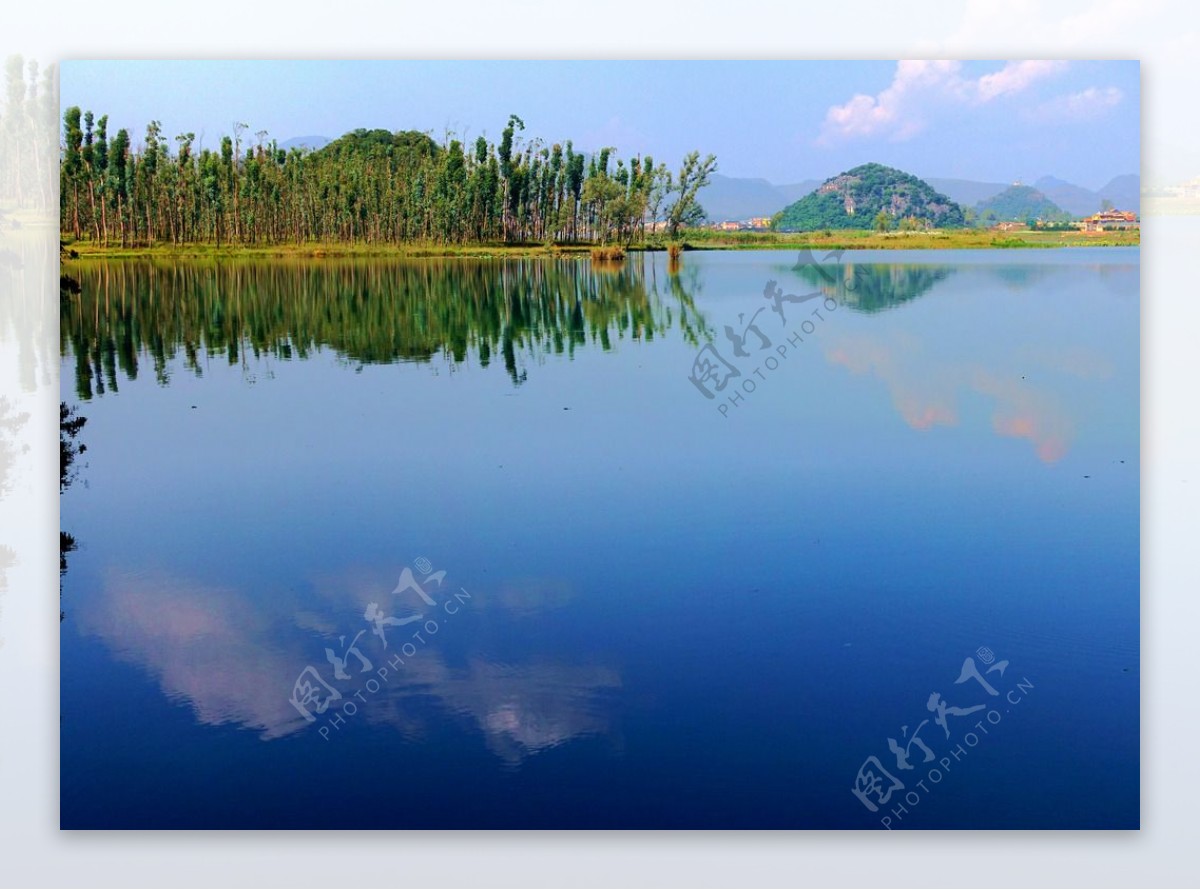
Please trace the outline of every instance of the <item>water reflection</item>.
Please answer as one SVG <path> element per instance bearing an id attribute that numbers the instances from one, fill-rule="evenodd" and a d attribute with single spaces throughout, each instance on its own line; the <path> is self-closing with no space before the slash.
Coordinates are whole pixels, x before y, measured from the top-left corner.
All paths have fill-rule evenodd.
<path id="1" fill-rule="evenodd" d="M 151 674 L 167 698 L 190 708 L 201 725 L 238 725 L 269 741 L 301 731 L 317 732 L 292 705 L 287 695 L 298 673 L 309 663 L 319 663 L 323 645 L 336 645 L 343 618 L 360 609 L 361 580 L 382 574 L 359 569 L 346 572 L 344 586 L 331 577 L 314 578 L 306 601 L 298 606 L 281 593 L 259 600 L 236 589 L 156 572 L 109 572 L 98 589 L 79 610 L 78 623 L 83 634 L 98 637 L 120 659 Z M 511 664 L 473 652 L 451 663 L 439 647 L 430 645 L 406 662 L 357 714 L 368 725 L 390 727 L 409 740 L 426 739 L 448 714 L 468 718 L 482 735 L 487 748 L 508 765 L 516 766 L 529 756 L 580 737 L 613 735 L 614 694 L 622 684 L 617 671 L 596 663 L 571 663 L 530 654 Z M 502 595 L 471 605 L 482 624 L 530 613 L 549 589 L 556 604 L 562 601 L 562 585 L 533 579 L 504 584 Z M 345 692 L 347 700 L 374 673 L 353 677 Z M 370 651 L 376 667 L 386 664 L 386 655 Z M 493 606 L 511 615 L 488 615 Z M 529 597 L 517 594 L 518 588 L 531 590 Z"/>
<path id="2" fill-rule="evenodd" d="M 963 353 L 944 339 L 944 331 L 928 332 L 923 318 L 904 323 L 900 320 L 879 330 L 861 328 L 854 333 L 832 327 L 825 351 L 826 360 L 856 375 L 875 377 L 885 385 L 895 410 L 909 427 L 918 431 L 959 425 L 966 396 L 980 397 L 989 408 L 991 429 L 997 436 L 1027 440 L 1042 463 L 1056 463 L 1067 454 L 1077 434 L 1078 421 L 1066 394 L 1070 388 L 1069 379 L 1100 382 L 1114 375 L 1113 362 L 1085 344 L 1058 339 L 1039 342 L 1036 332 L 1021 331 L 1024 341 L 1007 344 L 998 337 L 996 348 Z M 994 292 L 997 283 L 1004 291 L 1061 298 L 1077 284 L 1079 266 L 983 262 L 958 265 L 857 263 L 848 262 L 830 276 L 829 266 L 801 266 L 795 270 L 803 279 L 850 308 L 869 315 L 909 304 L 937 288 L 957 300 L 969 301 L 973 295 Z M 1089 276 L 1103 280 L 1117 297 L 1131 292 L 1130 277 L 1137 275 L 1135 264 L 1103 264 L 1085 267 Z M 1090 334 L 1081 326 L 1068 335 L 1087 342 Z M 1014 316 L 1022 309 L 1028 304 L 1012 303 Z"/>
<path id="3" fill-rule="evenodd" d="M 861 312 L 874 313 L 890 309 L 921 297 L 956 271 L 956 267 L 945 265 L 928 265 L 885 263 L 864 263 L 844 262 L 837 268 L 828 263 L 817 265 L 803 265 L 795 269 L 803 280 L 838 298 L 839 302 Z M 831 269 L 835 269 L 835 280 L 830 281 Z"/>
<path id="4" fill-rule="evenodd" d="M 992 428 L 997 435 L 1030 440 L 1040 461 L 1053 464 L 1065 455 L 1075 434 L 1075 425 L 1059 397 L 1026 381 L 1018 374 L 1001 370 L 994 370 L 972 363 L 947 362 L 932 355 L 921 338 L 900 331 L 888 336 L 839 337 L 826 352 L 827 360 L 856 374 L 873 376 L 885 383 L 897 412 L 909 427 L 918 430 L 957 425 L 960 418 L 959 400 L 965 392 L 983 396 L 992 405 Z"/>
<path id="5" fill-rule="evenodd" d="M 570 741 L 591 736 L 613 737 L 615 731 L 613 714 L 622 679 L 614 669 L 598 665 L 534 660 L 525 664 L 510 664 L 472 658 L 465 667 L 448 667 L 437 652 L 429 652 L 430 658 L 411 661 L 415 668 L 361 713 L 373 725 L 388 725 L 410 740 L 426 739 L 441 716 L 432 708 L 422 708 L 422 702 L 430 702 L 474 723 L 483 736 L 488 749 L 510 767 L 519 766 L 526 758 Z"/>
<path id="6" fill-rule="evenodd" d="M 75 390 L 81 400 L 119 388 L 120 377 L 136 379 L 147 356 L 160 383 L 167 383 L 171 361 L 182 352 L 184 367 L 202 376 L 205 358 L 223 355 L 231 366 L 246 363 L 247 357 L 301 358 L 327 346 L 352 363 L 429 362 L 439 355 L 455 365 L 470 361 L 485 368 L 499 360 L 515 385 L 526 380 L 529 362 L 591 346 L 610 351 L 621 339 L 650 340 L 676 325 L 692 343 L 707 331 L 680 275 L 667 276 L 662 296 L 652 257 L 636 257 L 616 267 L 593 268 L 587 260 L 471 259 L 404 261 L 348 260 L 245 262 L 117 262 L 76 264 L 72 272 L 80 281 L 81 293 L 63 302 L 61 312 L 62 352 L 75 356 Z"/>
<path id="7" fill-rule="evenodd" d="M 603 271 L 552 261 L 491 264 L 492 284 L 471 284 L 470 264 L 376 264 L 170 267 L 112 263 L 107 304 L 100 270 L 64 315 L 64 386 L 74 389 L 74 349 L 90 364 L 88 485 L 64 493 L 65 526 L 85 541 L 65 580 L 71 611 L 63 636 L 63 815 L 69 825 L 327 826 L 354 810 L 364 826 L 395 823 L 399 800 L 426 801 L 403 818 L 416 825 L 719 825 L 853 826 L 861 808 L 847 789 L 879 720 L 828 721 L 848 701 L 924 702 L 930 676 L 985 643 L 1056 681 L 1030 679 L 1055 698 L 1038 706 L 1067 716 L 1013 748 L 1022 768 L 1063 747 L 1111 737 L 1115 771 L 1136 805 L 1137 253 L 1110 253 L 1098 272 L 1088 254 L 899 255 L 900 266 L 955 266 L 947 274 L 881 273 L 871 280 L 883 312 L 836 308 L 734 419 L 718 418 L 686 381 L 692 296 L 719 327 L 762 305 L 763 282 L 808 294 L 788 270 L 795 255 L 711 252 L 688 257 L 673 276 L 665 260 Z M 402 650 L 411 628 L 389 625 L 386 651 L 364 618 L 368 602 L 399 619 L 420 597 L 388 600 L 403 554 L 446 554 L 451 578 L 473 597 L 373 695 L 365 680 Z M 330 743 L 319 734 L 338 709 L 307 723 L 289 699 L 308 665 L 358 708 Z M 343 654 L 356 633 L 375 669 L 338 681 L 324 650 Z M 979 786 L 1016 814 L 1019 801 L 1007 770 Z M 506 330 L 531 385 L 516 391 L 500 356 Z M 1087 638 L 1122 661 L 1082 665 L 1074 642 L 1086 624 Z M 464 295 L 423 297 L 417 282 L 459 275 Z M 947 820 L 982 825 L 967 793 L 946 803 Z M 346 364 L 368 356 L 429 363 L 348 373 Z M 438 436 L 408 436 L 414 418 L 442 421 Z M 249 388 L 241 363 L 260 376 L 274 365 L 275 384 Z M 576 361 L 546 358 L 557 329 Z M 752 612 L 719 607 L 732 592 L 756 600 Z M 1076 803 L 1099 813 L 1114 796 L 1105 789 Z M 324 351 L 304 363 L 275 361 L 286 350 Z M 573 341 L 570 313 L 578 302 L 587 335 Z M 461 342 L 471 372 L 446 373 Z M 1080 763 L 1070 782 L 1085 789 L 1095 763 Z M 1050 271 L 996 275 L 997 262 Z M 166 389 L 156 385 L 155 349 L 165 358 Z M 133 354 L 137 383 L 122 370 L 121 349 Z M 480 371 L 481 340 L 492 344 L 490 369 Z M 612 353 L 604 353 L 599 329 L 607 318 Z M 122 394 L 112 398 L 104 352 Z"/>

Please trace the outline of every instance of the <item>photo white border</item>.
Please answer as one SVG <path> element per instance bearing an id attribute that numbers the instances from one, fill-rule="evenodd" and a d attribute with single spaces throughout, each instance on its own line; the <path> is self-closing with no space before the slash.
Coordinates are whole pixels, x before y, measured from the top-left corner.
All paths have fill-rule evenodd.
<path id="1" fill-rule="evenodd" d="M 1200 549 L 1192 538 L 1200 510 L 1200 429 L 1191 382 L 1198 379 L 1200 302 L 1191 265 L 1197 251 L 1195 218 L 1146 216 L 1142 230 L 1143 486 L 1142 612 L 1143 826 L 1139 832 L 766 832 L 760 833 L 314 832 L 59 832 L 58 827 L 58 629 L 53 538 L 59 517 L 51 448 L 58 368 L 28 391 L 9 338 L 0 350 L 0 392 L 31 414 L 0 514 L 0 539 L 18 555 L 0 595 L 0 682 L 7 691 L 8 714 L 0 740 L 0 881 L 11 886 L 548 886 L 1195 886 L 1200 880 L 1195 844 L 1200 766 L 1193 637 L 1200 626 Z M 1194 101 L 1200 94 L 1200 17 L 1183 1 L 1082 3 L 843 0 L 835 4 L 689 2 L 577 4 L 468 0 L 408 7 L 387 3 L 168 4 L 128 0 L 115 4 L 26 2 L 6 8 L 3 55 L 18 53 L 44 64 L 70 58 L 893 58 L 897 57 L 1135 59 L 1142 60 L 1143 182 L 1151 180 L 1157 156 L 1200 144 Z M 2 294 L 11 327 L 0 324 L 0 337 L 24 337 L 57 348 L 57 297 L 43 292 L 49 278 L 37 270 L 17 292 Z"/>

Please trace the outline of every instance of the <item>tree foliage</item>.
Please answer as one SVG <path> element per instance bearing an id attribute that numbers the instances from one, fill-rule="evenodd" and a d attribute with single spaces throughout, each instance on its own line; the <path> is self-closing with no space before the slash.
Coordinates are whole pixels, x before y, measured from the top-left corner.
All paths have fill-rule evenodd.
<path id="1" fill-rule="evenodd" d="M 678 195 L 668 214 L 668 236 L 674 238 L 682 227 L 696 225 L 705 218 L 705 212 L 696 199 L 699 190 L 709 184 L 710 175 L 715 172 L 717 167 L 715 156 L 710 154 L 701 162 L 698 152 L 693 151 L 684 158 L 680 171 L 676 188 Z"/>
<path id="2" fill-rule="evenodd" d="M 60 201 L 62 232 L 78 239 L 125 246 L 197 243 L 256 245 L 316 242 L 352 243 L 630 242 L 666 213 L 672 232 L 703 215 L 695 196 L 717 164 L 711 155 L 702 162 L 695 151 L 684 160 L 677 186 L 653 157 L 617 158 L 613 147 L 585 156 L 568 141 L 548 145 L 525 137 L 522 118 L 511 114 L 496 145 L 481 136 L 469 147 L 450 133 L 440 142 L 418 131 L 356 130 L 317 150 L 282 149 L 261 130 L 247 143 L 248 124 L 237 123 L 215 150 L 196 148 L 192 131 L 166 139 L 157 120 L 150 122 L 138 146 L 124 127 L 109 135 L 109 120 L 71 106 L 64 111 Z"/>

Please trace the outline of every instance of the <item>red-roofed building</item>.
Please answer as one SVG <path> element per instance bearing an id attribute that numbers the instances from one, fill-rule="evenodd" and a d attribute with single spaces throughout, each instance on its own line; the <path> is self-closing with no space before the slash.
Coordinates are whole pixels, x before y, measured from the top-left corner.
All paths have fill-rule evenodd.
<path id="1" fill-rule="evenodd" d="M 1088 217 L 1082 221 L 1082 227 L 1084 231 L 1092 232 L 1119 229 L 1135 229 L 1139 227 L 1139 222 L 1137 214 L 1129 211 L 1105 210 Z"/>

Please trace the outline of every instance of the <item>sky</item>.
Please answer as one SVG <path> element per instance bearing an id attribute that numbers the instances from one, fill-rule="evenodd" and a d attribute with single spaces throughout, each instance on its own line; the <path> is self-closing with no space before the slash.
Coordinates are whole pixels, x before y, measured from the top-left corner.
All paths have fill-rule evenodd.
<path id="1" fill-rule="evenodd" d="M 570 139 L 585 152 L 612 145 L 622 157 L 646 153 L 674 168 L 689 150 L 716 154 L 721 175 L 764 178 L 779 185 L 827 177 L 872 160 L 922 176 L 1031 183 L 1048 174 L 1095 190 L 1115 176 L 1140 171 L 1140 65 L 1135 61 L 997 61 L 981 62 L 927 61 L 812 62 L 212 61 L 65 61 L 61 67 L 61 104 L 110 115 L 109 131 L 126 126 L 137 143 L 150 120 L 159 120 L 168 139 L 191 130 L 211 149 L 241 121 L 250 137 L 261 129 L 277 140 L 314 135 L 333 138 L 358 127 L 425 130 L 440 141 L 446 134 L 497 139 L 510 113 L 523 118 L 526 136 L 550 144 Z"/>

